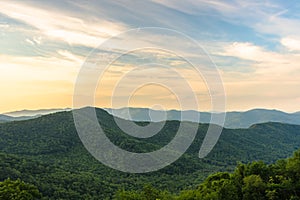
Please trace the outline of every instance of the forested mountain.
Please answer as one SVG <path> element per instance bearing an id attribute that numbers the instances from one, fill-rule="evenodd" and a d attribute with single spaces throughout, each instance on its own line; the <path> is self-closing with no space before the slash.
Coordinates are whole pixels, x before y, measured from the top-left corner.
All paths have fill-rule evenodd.
<path id="1" fill-rule="evenodd" d="M 10 121 L 14 118 L 6 115 L 0 115 L 0 122 L 5 122 Z"/>
<path id="2" fill-rule="evenodd" d="M 2 114 L 0 114 L 0 123 L 15 121 L 19 121 L 31 119 L 37 118 L 43 115 L 51 114 L 53 113 L 65 111 L 69 111 L 72 109 L 67 108 L 65 109 L 49 109 L 31 110 L 25 110 L 9 112 Z"/>
<path id="3" fill-rule="evenodd" d="M 137 200 L 151 199 L 172 200 L 300 200 L 300 150 L 297 150 L 291 158 L 280 160 L 273 164 L 268 165 L 261 161 L 256 161 L 246 164 L 239 163 L 233 173 L 223 172 L 219 172 L 208 176 L 203 183 L 202 183 L 195 189 L 182 190 L 177 196 L 167 191 L 154 188 L 149 185 L 138 191 L 120 191 L 115 195 L 115 199 L 126 200 L 132 199 Z"/>
<path id="4" fill-rule="evenodd" d="M 227 112 L 224 127 L 229 128 L 248 128 L 252 125 L 260 123 L 275 122 L 285 123 L 290 124 L 300 125 L 300 112 L 291 113 L 287 113 L 277 110 L 257 109 L 247 111 L 243 112 Z M 195 113 L 199 113 L 200 119 L 196 118 L 190 117 L 188 121 L 195 122 L 206 123 L 210 123 L 211 113 L 207 112 L 199 112 L 191 110 L 183 111 L 173 110 L 169 110 L 164 113 L 164 111 L 148 109 L 149 108 L 124 108 L 116 109 L 106 108 L 105 110 L 111 114 L 118 117 L 129 120 L 138 121 L 142 121 L 147 122 L 151 121 L 155 122 L 167 120 L 181 120 L 181 112 L 191 116 L 196 116 Z M 0 114 L 0 122 L 18 121 L 30 119 L 40 117 L 40 116 L 54 113 L 64 111 L 71 111 L 70 107 L 65 109 L 51 109 L 29 110 L 16 111 L 2 114 Z"/>
<path id="5" fill-rule="evenodd" d="M 53 113 L 57 112 L 66 111 L 72 110 L 70 108 L 66 108 L 64 109 L 60 108 L 56 108 L 54 109 L 47 109 L 31 110 L 24 110 L 8 112 L 4 113 L 5 115 L 13 117 L 18 117 L 31 116 L 44 115 Z"/>
<path id="6" fill-rule="evenodd" d="M 32 116 L 25 116 L 17 117 L 13 117 L 6 115 L 0 114 L 0 123 L 15 121 L 19 121 L 31 119 L 38 117 L 39 116 L 30 117 Z"/>
<path id="7" fill-rule="evenodd" d="M 277 110 L 257 109 L 247 111 L 243 112 L 227 112 L 224 127 L 229 128 L 247 128 L 254 124 L 261 123 L 272 122 L 276 122 L 300 125 L 300 113 L 287 113 Z M 166 117 L 164 111 L 148 109 L 149 108 L 129 108 L 111 109 L 107 108 L 106 110 L 112 115 L 120 117 L 124 119 L 131 119 L 135 121 L 159 121 L 165 117 L 168 120 L 181 120 L 181 112 L 188 114 L 186 115 L 195 116 L 196 111 L 190 110 L 184 111 L 170 110 L 166 111 Z M 200 118 L 191 118 L 190 121 L 195 122 L 205 123 L 209 123 L 211 118 L 211 113 L 207 112 L 199 112 Z"/>
<path id="8" fill-rule="evenodd" d="M 300 126 L 277 123 L 268 123 L 254 125 L 247 129 L 224 129 L 219 141 L 211 153 L 205 159 L 199 159 L 198 154 L 200 146 L 208 128 L 208 124 L 198 124 L 199 128 L 196 138 L 186 153 L 178 160 L 172 164 L 158 171 L 144 174 L 132 174 L 120 172 L 106 167 L 91 156 L 83 146 L 78 136 L 74 125 L 72 112 L 59 112 L 34 119 L 0 124 L 0 169 L 0 182 L 10 177 L 13 181 L 18 178 L 37 187 L 45 199 L 112 199 L 117 191 L 128 190 L 139 190 L 148 184 L 161 190 L 167 190 L 171 193 L 177 193 L 184 189 L 195 189 L 209 174 L 220 171 L 233 171 L 238 162 L 247 162 L 257 160 L 262 160 L 267 163 L 271 163 L 278 159 L 285 158 L 300 147 Z M 180 123 L 179 121 L 167 121 L 163 129 L 155 136 L 145 139 L 137 139 L 122 132 L 115 123 L 113 116 L 101 109 L 96 109 L 99 122 L 107 135 L 113 143 L 124 149 L 135 152 L 148 152 L 166 145 L 173 137 Z M 138 122 L 139 125 L 146 125 L 148 122 Z"/>

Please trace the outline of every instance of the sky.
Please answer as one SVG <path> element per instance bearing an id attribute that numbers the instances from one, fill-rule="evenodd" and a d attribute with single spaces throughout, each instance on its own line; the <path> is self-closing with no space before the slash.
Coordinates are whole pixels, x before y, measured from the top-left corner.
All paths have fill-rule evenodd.
<path id="1" fill-rule="evenodd" d="M 0 7 L 0 113 L 25 109 L 58 108 L 73 107 L 76 96 L 92 95 L 94 99 L 81 104 L 83 106 L 90 103 L 98 107 L 147 107 L 165 109 L 194 109 L 206 111 L 216 111 L 220 110 L 237 111 L 259 108 L 275 109 L 290 112 L 300 111 L 300 11 L 300 2 L 295 0 L 286 1 L 282 0 L 189 0 L 183 1 L 175 0 L 111 1 L 91 0 L 87 1 L 73 0 L 55 0 L 49 1 L 27 0 L 23 1 L 3 0 Z M 218 100 L 223 94 L 227 98 L 224 104 L 215 107 L 214 98 Z M 76 85 L 80 82 L 81 90 L 76 93 Z M 83 68 L 91 70 L 85 75 Z M 79 81 L 79 74 L 84 82 Z"/>

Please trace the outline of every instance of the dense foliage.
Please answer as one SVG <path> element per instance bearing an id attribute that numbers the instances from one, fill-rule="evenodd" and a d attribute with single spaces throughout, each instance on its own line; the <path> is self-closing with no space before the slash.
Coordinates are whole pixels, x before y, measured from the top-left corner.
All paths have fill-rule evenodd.
<path id="1" fill-rule="evenodd" d="M 300 199 L 300 150 L 295 152 L 293 157 L 285 160 L 280 160 L 273 164 L 268 165 L 261 161 L 257 161 L 247 164 L 238 164 L 233 173 L 223 172 L 218 172 L 207 177 L 204 182 L 199 185 L 197 189 L 181 191 L 179 195 L 172 195 L 166 191 L 161 191 L 148 186 L 144 187 L 141 191 L 119 191 L 115 196 L 116 199 L 125 200 L 154 200 L 158 199 L 195 200 L 293 200 Z"/>
<path id="2" fill-rule="evenodd" d="M 41 198 L 41 194 L 36 187 L 36 186 L 24 182 L 19 179 L 15 180 L 15 181 L 8 179 L 7 179 L 2 182 L 0 182 L 0 199 L 3 200 L 30 200 L 39 199 Z"/>
<path id="3" fill-rule="evenodd" d="M 206 124 L 199 124 L 199 130 L 193 143 L 185 154 L 173 164 L 158 171 L 144 174 L 133 174 L 123 173 L 106 167 L 91 156 L 83 146 L 76 132 L 71 112 L 61 112 L 25 121 L 12 122 L 0 124 L 0 181 L 10 178 L 15 181 L 19 178 L 27 183 L 35 185 L 43 195 L 43 199 L 111 199 L 117 191 L 140 191 L 145 189 L 144 194 L 149 194 L 152 189 L 164 195 L 175 194 L 183 190 L 194 190 L 208 175 L 216 172 L 233 171 L 238 161 L 245 163 L 250 161 L 261 160 L 267 163 L 271 163 L 278 159 L 285 158 L 300 146 L 300 126 L 275 123 L 257 124 L 248 129 L 224 129 L 219 141 L 211 153 L 205 159 L 199 159 L 197 154 L 208 127 Z M 97 114 L 100 124 L 111 141 L 122 148 L 135 152 L 146 152 L 161 148 L 172 139 L 179 125 L 179 121 L 168 121 L 162 130 L 155 136 L 145 139 L 137 139 L 122 132 L 115 123 L 113 117 L 99 108 Z M 138 124 L 145 126 L 147 122 Z M 160 189 L 154 189 L 150 186 Z"/>

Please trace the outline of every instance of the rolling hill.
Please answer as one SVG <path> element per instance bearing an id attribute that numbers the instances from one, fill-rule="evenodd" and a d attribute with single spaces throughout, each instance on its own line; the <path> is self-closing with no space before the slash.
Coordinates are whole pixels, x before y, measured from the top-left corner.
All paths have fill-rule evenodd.
<path id="1" fill-rule="evenodd" d="M 0 176 L 0 181 L 9 177 L 13 179 L 19 178 L 37 186 L 46 199 L 111 199 L 119 189 L 133 190 L 142 188 L 147 183 L 161 189 L 166 189 L 175 193 L 183 189 L 192 188 L 201 183 L 210 173 L 227 170 L 232 171 L 238 162 L 247 162 L 257 160 L 262 160 L 268 163 L 289 156 L 300 147 L 300 126 L 280 123 L 267 123 L 254 125 L 247 129 L 224 129 L 218 143 L 210 154 L 202 160 L 198 158 L 199 149 L 208 128 L 208 124 L 197 124 L 199 128 L 195 140 L 185 154 L 174 163 L 158 171 L 144 174 L 132 174 L 117 171 L 107 167 L 99 162 L 89 154 L 82 144 L 78 136 L 74 125 L 72 112 L 59 112 L 34 119 L 4 123 L 0 125 Z M 116 145 L 126 150 L 134 152 L 148 152 L 161 148 L 173 138 L 180 123 L 179 121 L 167 121 L 162 130 L 152 137 L 144 139 L 135 138 L 122 132 L 116 124 L 112 115 L 101 109 L 96 109 L 98 120 L 109 139 Z M 140 126 L 145 126 L 148 122 L 137 122 Z M 182 122 L 188 124 L 193 122 Z"/>

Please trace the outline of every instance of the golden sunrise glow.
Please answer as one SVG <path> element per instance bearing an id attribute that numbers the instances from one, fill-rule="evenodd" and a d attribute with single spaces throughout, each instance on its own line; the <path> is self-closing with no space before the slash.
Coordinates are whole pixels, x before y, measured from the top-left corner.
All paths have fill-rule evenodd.
<path id="1" fill-rule="evenodd" d="M 133 28 L 154 25 L 147 20 L 156 18 L 158 27 L 175 28 L 200 43 L 216 65 L 222 79 L 226 95 L 226 110 L 247 110 L 253 108 L 271 108 L 291 112 L 299 110 L 300 89 L 300 47 L 299 28 L 300 19 L 290 13 L 290 18 L 283 16 L 282 10 L 275 10 L 271 13 L 263 9 L 252 15 L 248 12 L 249 7 L 253 6 L 252 12 L 260 8 L 254 5 L 234 5 L 219 1 L 211 2 L 203 1 L 203 7 L 194 5 L 197 12 L 188 7 L 183 7 L 174 2 L 164 1 L 155 1 L 157 6 L 164 6 L 170 16 L 170 20 L 161 16 L 155 18 L 154 13 L 141 13 L 136 18 L 126 15 L 116 8 L 111 7 L 110 12 L 98 5 L 77 6 L 75 10 L 67 8 L 60 8 L 56 5 L 46 7 L 40 3 L 33 4 L 26 1 L 2 1 L 0 8 L 0 14 L 4 16 L 0 21 L 0 87 L 1 95 L 0 113 L 24 109 L 59 108 L 72 107 L 74 87 L 78 74 L 86 59 L 94 49 L 111 37 Z M 96 89 L 95 98 L 95 107 L 151 107 L 158 104 L 167 109 L 195 109 L 203 111 L 208 111 L 212 110 L 211 95 L 214 91 L 209 90 L 205 77 L 198 73 L 182 59 L 167 51 L 146 49 L 131 54 L 112 63 L 110 67 L 106 69 Z M 160 42 L 164 48 L 171 46 L 177 48 L 179 56 L 184 50 L 191 58 L 199 56 L 189 44 L 183 47 L 181 41 L 172 36 L 164 35 L 158 37 L 150 33 L 138 42 L 147 47 Z M 230 26 L 223 25 L 216 30 L 204 23 L 198 27 L 193 16 L 211 9 L 216 15 L 226 19 Z M 164 60 L 166 66 L 144 66 L 152 62 L 152 57 L 160 61 Z M 191 93 L 195 95 L 198 103 L 197 107 L 192 106 Z M 100 9 L 99 13 L 92 13 L 86 12 L 87 7 Z M 237 25 L 241 30 L 240 34 L 230 28 Z M 174 9 L 184 13 L 184 18 L 173 12 Z M 118 53 L 118 48 L 112 45 L 110 51 Z M 231 17 L 239 15 L 239 23 Z M 176 99 L 181 95 L 182 107 Z M 110 52 L 102 52 L 98 49 L 104 56 L 109 56 Z M 215 19 L 209 19 L 213 25 Z M 124 46 L 129 45 L 125 39 Z M 244 27 L 249 28 L 242 32 Z M 289 14 L 288 9 L 284 14 Z M 160 11 L 155 14 L 160 15 Z"/>

